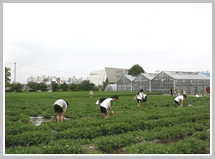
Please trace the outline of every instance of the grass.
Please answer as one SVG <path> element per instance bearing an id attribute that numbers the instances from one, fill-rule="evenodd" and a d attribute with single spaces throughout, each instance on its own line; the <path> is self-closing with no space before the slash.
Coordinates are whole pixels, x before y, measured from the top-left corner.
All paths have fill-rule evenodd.
<path id="1" fill-rule="evenodd" d="M 78 92 L 68 91 L 70 92 L 32 92 L 10 93 L 5 93 L 5 122 L 6 136 L 12 133 L 19 135 L 34 131 L 38 132 L 54 131 L 52 130 L 58 129 L 59 131 L 53 133 L 53 141 L 56 134 L 69 130 L 68 132 L 76 128 L 80 130 L 87 130 L 93 133 L 93 129 L 104 128 L 107 126 L 112 126 L 117 124 L 123 128 L 118 128 L 118 130 L 121 134 L 126 133 L 122 125 L 128 125 L 132 130 L 138 131 L 131 125 L 143 122 L 146 124 L 156 124 L 157 121 L 165 119 L 170 122 L 174 117 L 187 118 L 191 115 L 206 114 L 210 113 L 210 97 L 207 96 L 198 98 L 188 96 L 184 101 L 183 107 L 178 107 L 174 102 L 175 96 L 167 96 L 153 95 L 156 93 L 148 93 L 148 97 L 147 102 L 143 103 L 139 108 L 137 105 L 137 101 L 133 99 L 137 92 L 107 92 L 95 91 L 93 97 L 89 99 L 90 93 L 82 91 Z M 112 107 L 114 111 L 114 116 L 110 115 L 109 119 L 104 119 L 104 115 L 100 111 L 99 106 L 95 104 L 98 99 L 102 97 L 108 98 L 113 95 L 118 95 L 119 98 Z M 66 120 L 62 122 L 56 122 L 56 115 L 54 112 L 53 105 L 57 99 L 63 99 L 69 102 L 69 106 L 65 117 L 73 120 Z M 33 123 L 28 121 L 30 117 L 39 115 L 40 114 L 50 120 L 50 121 L 41 125 L 36 127 L 32 127 Z M 210 121 L 210 119 L 204 119 L 200 125 L 199 129 L 204 130 L 210 128 L 206 121 Z M 87 144 L 84 139 L 80 139 L 81 145 L 88 144 L 93 144 L 91 140 L 87 140 Z M 52 116 L 55 116 L 54 120 L 48 118 Z M 111 135 L 111 130 L 105 130 Z M 95 153 L 102 153 L 99 149 Z M 9 148 L 8 152 L 13 150 Z M 192 104 L 192 106 L 188 106 L 188 104 Z M 37 147 L 41 145 L 33 145 Z M 129 146 L 129 142 L 123 141 L 126 142 Z M 22 147 L 23 151 L 26 148 Z M 99 135 L 97 141 L 99 140 Z M 63 126 L 68 125 L 70 126 Z"/>

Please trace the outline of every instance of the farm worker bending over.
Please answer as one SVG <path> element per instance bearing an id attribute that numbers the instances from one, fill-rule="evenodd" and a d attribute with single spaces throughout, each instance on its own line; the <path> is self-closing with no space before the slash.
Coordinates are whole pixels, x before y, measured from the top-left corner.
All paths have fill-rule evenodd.
<path id="1" fill-rule="evenodd" d="M 140 106 L 142 102 L 146 102 L 147 98 L 147 95 L 143 93 L 143 89 L 141 89 L 134 98 L 134 99 L 137 98 L 138 108 Z"/>
<path id="2" fill-rule="evenodd" d="M 178 106 L 179 104 L 179 107 L 182 107 L 183 105 L 183 99 L 186 98 L 186 95 L 182 95 L 184 96 L 178 96 L 175 98 L 175 102 Z M 181 105 L 180 103 L 181 100 Z"/>
<path id="3" fill-rule="evenodd" d="M 108 118 L 109 116 L 109 108 L 112 112 L 112 116 L 114 113 L 111 107 L 113 105 L 113 101 L 116 101 L 118 98 L 118 96 L 116 95 L 112 96 L 111 97 L 104 100 L 100 105 L 100 107 L 101 113 L 105 114 L 105 117 L 103 118 Z"/>
<path id="4" fill-rule="evenodd" d="M 68 102 L 62 99 L 58 99 L 54 104 L 54 109 L 57 114 L 57 121 L 63 121 L 64 119 L 65 113 L 67 109 L 69 104 L 68 103 Z"/>
<path id="5" fill-rule="evenodd" d="M 90 97 L 94 96 L 93 95 L 92 89 L 90 92 Z"/>
<path id="6" fill-rule="evenodd" d="M 106 99 L 108 98 L 99 98 L 101 99 L 97 100 L 96 104 L 100 106 L 101 103 Z"/>

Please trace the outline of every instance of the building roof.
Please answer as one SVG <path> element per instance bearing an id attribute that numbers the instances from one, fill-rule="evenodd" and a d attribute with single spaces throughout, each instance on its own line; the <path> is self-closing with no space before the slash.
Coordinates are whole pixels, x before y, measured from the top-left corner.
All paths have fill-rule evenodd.
<path id="1" fill-rule="evenodd" d="M 173 71 L 175 72 L 168 71 L 164 71 L 164 73 L 168 75 L 174 79 L 204 79 L 211 80 L 209 79 L 211 78 L 206 75 L 202 73 L 192 72 L 177 72 Z M 161 74 L 163 72 L 162 70 Z"/>
<path id="2" fill-rule="evenodd" d="M 104 91 L 107 91 L 108 89 L 112 89 L 112 91 L 117 91 L 117 84 L 108 84 L 105 89 Z"/>
<path id="3" fill-rule="evenodd" d="M 151 80 L 158 74 L 152 73 L 142 73 L 140 74 L 144 76 L 150 80 Z"/>
<path id="4" fill-rule="evenodd" d="M 210 73 L 203 73 L 206 75 L 209 77 L 210 77 Z"/>
<path id="5" fill-rule="evenodd" d="M 135 77 L 131 75 L 123 75 L 131 81 L 132 81 L 137 77 Z"/>

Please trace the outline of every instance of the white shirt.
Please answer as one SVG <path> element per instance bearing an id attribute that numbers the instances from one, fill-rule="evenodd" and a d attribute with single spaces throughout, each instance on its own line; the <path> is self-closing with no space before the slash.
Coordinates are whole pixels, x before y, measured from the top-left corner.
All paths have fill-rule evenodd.
<path id="1" fill-rule="evenodd" d="M 55 105 L 56 104 L 62 107 L 63 108 L 67 109 L 67 102 L 66 104 L 65 100 L 61 99 L 59 99 L 53 104 Z"/>
<path id="2" fill-rule="evenodd" d="M 106 108 L 107 109 L 108 109 L 110 104 L 111 104 L 111 100 L 113 104 L 113 99 L 112 98 L 108 98 L 106 99 L 99 105 Z"/>
<path id="3" fill-rule="evenodd" d="M 137 99 L 140 99 L 141 100 L 143 96 L 145 97 L 143 93 L 144 92 L 139 92 L 138 91 L 137 96 L 138 94 Z"/>
<path id="4" fill-rule="evenodd" d="M 178 102 L 184 99 L 183 96 L 177 96 L 175 99 L 175 101 L 179 101 Z"/>

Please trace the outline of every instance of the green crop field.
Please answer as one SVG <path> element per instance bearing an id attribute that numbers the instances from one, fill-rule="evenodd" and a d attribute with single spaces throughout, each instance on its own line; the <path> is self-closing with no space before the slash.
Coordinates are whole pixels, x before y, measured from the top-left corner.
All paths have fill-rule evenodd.
<path id="1" fill-rule="evenodd" d="M 89 92 L 76 92 L 71 91 L 67 92 L 33 92 L 11 93 L 5 93 L 5 154 L 117 154 L 189 154 L 210 153 L 210 96 L 196 98 L 188 96 L 184 100 L 183 107 L 178 107 L 174 102 L 174 96 L 167 96 L 157 93 L 146 93 L 148 96 L 147 102 L 138 107 L 137 102 L 134 98 L 137 92 L 94 92 L 94 95 L 91 99 Z M 114 114 L 112 117 L 111 112 L 109 118 L 104 119 L 104 115 L 100 111 L 99 106 L 95 104 L 98 99 L 104 97 L 108 98 L 113 95 L 118 95 L 119 99 L 115 101 L 112 107 Z M 58 99 L 63 99 L 69 102 L 69 106 L 65 116 L 66 120 L 60 122 L 56 122 L 56 114 L 54 113 L 53 104 Z M 35 122 L 30 117 L 44 116 L 43 122 L 39 126 L 35 126 Z"/>

